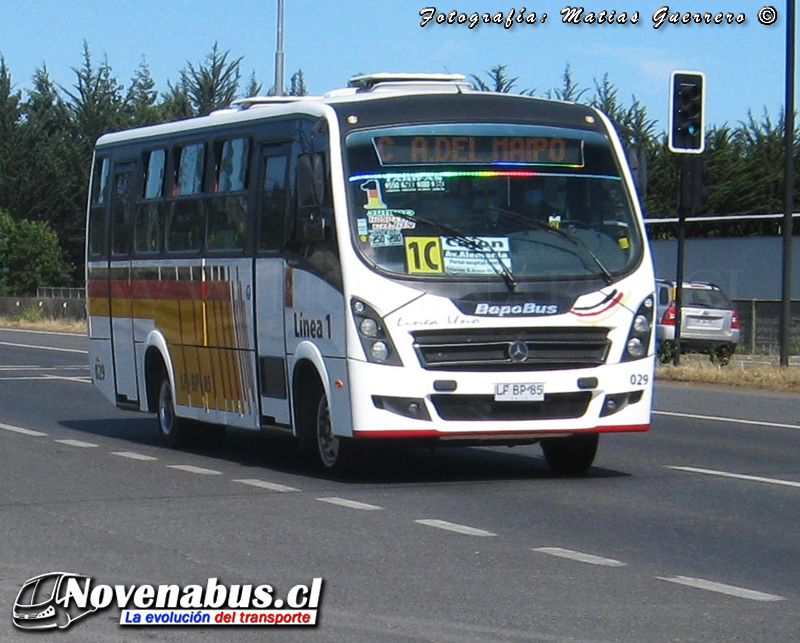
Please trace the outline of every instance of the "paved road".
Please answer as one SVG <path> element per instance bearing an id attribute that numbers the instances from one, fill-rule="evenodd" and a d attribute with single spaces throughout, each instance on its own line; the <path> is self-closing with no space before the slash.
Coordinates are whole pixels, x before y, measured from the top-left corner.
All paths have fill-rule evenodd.
<path id="1" fill-rule="evenodd" d="M 583 478 L 554 478 L 537 448 L 425 450 L 376 455 L 357 481 L 335 482 L 319 477 L 313 466 L 296 457 L 288 444 L 242 431 L 231 431 L 221 449 L 204 446 L 174 452 L 158 445 L 152 416 L 117 411 L 89 384 L 84 337 L 0 331 L 0 614 L 0 641 L 30 641 L 30 635 L 11 626 L 11 606 L 23 581 L 51 570 L 78 572 L 105 584 L 205 584 L 212 576 L 227 584 L 270 584 L 280 591 L 324 577 L 320 623 L 314 630 L 239 628 L 121 628 L 116 607 L 94 614 L 53 636 L 70 641 L 243 641 L 258 640 L 504 642 L 530 641 L 557 642 L 763 641 L 794 643 L 800 638 L 800 533 L 796 527 L 800 498 L 800 407 L 797 396 L 719 391 L 700 387 L 658 385 L 653 428 L 649 434 L 604 437 L 595 467 Z"/>

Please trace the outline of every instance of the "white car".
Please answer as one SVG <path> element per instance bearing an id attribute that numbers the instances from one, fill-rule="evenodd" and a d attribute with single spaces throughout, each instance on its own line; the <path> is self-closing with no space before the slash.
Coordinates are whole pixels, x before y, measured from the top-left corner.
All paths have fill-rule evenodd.
<path id="1" fill-rule="evenodd" d="M 710 355 L 712 361 L 721 365 L 727 365 L 735 351 L 740 339 L 740 326 L 737 312 L 727 297 L 717 285 L 701 282 L 683 282 L 682 293 L 680 343 L 682 352 L 698 352 Z M 657 316 L 656 336 L 659 359 L 663 364 L 671 361 L 676 345 L 676 312 L 675 299 L 676 281 L 656 280 Z"/>

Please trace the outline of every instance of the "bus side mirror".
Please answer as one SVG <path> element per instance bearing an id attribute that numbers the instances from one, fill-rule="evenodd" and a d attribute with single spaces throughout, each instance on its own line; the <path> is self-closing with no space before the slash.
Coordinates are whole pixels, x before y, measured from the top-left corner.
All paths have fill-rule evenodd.
<path id="1" fill-rule="evenodd" d="M 297 180 L 298 205 L 302 207 L 319 207 L 324 202 L 325 186 L 325 169 L 323 156 L 319 153 L 312 153 L 298 156 L 296 175 Z"/>

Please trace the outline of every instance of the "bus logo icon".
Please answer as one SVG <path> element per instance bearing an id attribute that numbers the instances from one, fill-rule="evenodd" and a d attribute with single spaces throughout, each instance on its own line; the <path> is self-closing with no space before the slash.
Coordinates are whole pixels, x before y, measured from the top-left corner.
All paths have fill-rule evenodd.
<path id="1" fill-rule="evenodd" d="M 529 350 L 527 344 L 522 341 L 515 341 L 510 344 L 508 351 L 509 357 L 512 363 L 521 363 L 527 360 L 529 356 Z"/>
<path id="2" fill-rule="evenodd" d="M 35 629 L 66 628 L 74 621 L 97 610 L 96 606 L 81 608 L 75 605 L 75 601 L 70 601 L 71 605 L 67 605 L 66 590 L 67 580 L 72 579 L 88 582 L 90 577 L 78 574 L 54 572 L 40 575 L 25 582 L 17 595 L 13 609 L 13 624 L 22 629 Z"/>

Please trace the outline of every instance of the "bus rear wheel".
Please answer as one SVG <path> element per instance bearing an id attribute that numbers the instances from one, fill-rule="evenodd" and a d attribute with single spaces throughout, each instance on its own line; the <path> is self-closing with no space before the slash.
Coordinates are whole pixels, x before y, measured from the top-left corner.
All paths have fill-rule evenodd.
<path id="1" fill-rule="evenodd" d="M 594 461 L 599 443 L 599 435 L 595 434 L 574 435 L 563 438 L 550 438 L 540 441 L 546 462 L 557 475 L 580 475 L 590 468 Z"/>
<path id="2" fill-rule="evenodd" d="M 174 395 L 168 377 L 164 376 L 160 383 L 158 398 L 157 418 L 160 436 L 163 443 L 171 447 L 177 447 L 185 441 L 185 436 L 186 432 L 185 427 L 186 421 L 176 415 L 174 401 Z"/>

